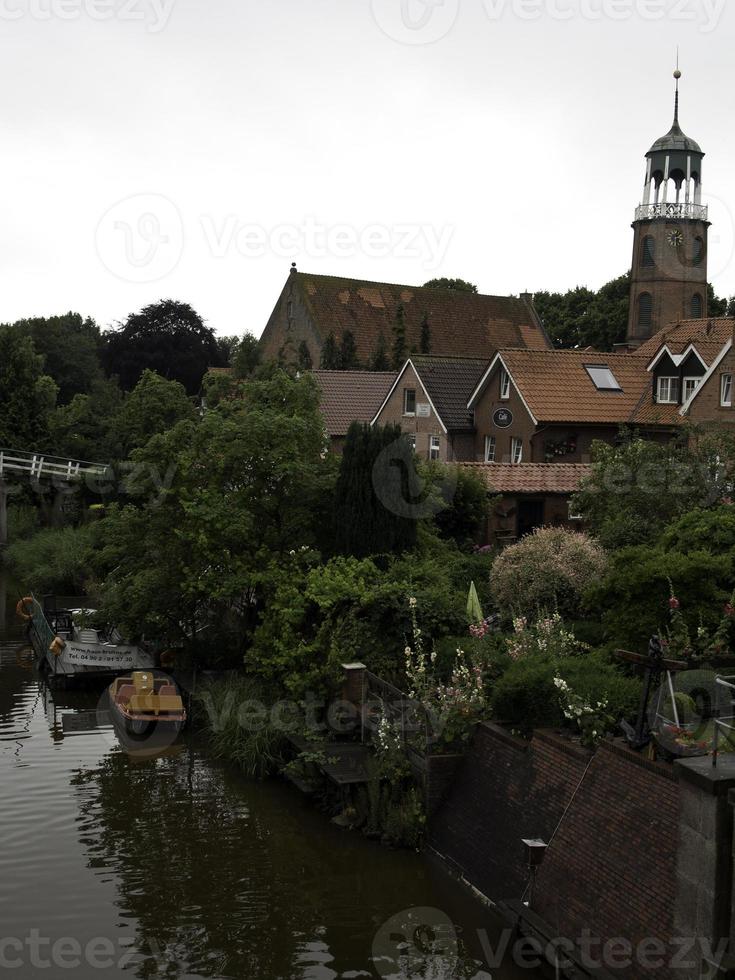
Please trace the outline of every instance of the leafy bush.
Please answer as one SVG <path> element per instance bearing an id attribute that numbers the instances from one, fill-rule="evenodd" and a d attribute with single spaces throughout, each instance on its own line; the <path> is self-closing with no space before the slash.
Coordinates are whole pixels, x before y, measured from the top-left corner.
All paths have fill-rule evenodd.
<path id="1" fill-rule="evenodd" d="M 731 555 L 717 555 L 705 550 L 707 542 L 701 541 L 701 550 L 684 553 L 646 545 L 624 549 L 613 554 L 607 573 L 601 580 L 590 582 L 585 599 L 587 606 L 601 615 L 605 639 L 609 645 L 645 652 L 651 636 L 664 632 L 669 619 L 669 605 L 672 583 L 690 630 L 696 632 L 700 626 L 713 631 L 719 625 L 724 605 L 728 600 L 732 589 L 733 565 Z"/>
<path id="2" fill-rule="evenodd" d="M 583 593 L 589 582 L 600 577 L 607 567 L 607 557 L 602 548 L 587 535 L 560 528 L 542 528 L 502 552 L 493 563 L 490 582 L 491 592 L 500 609 L 507 615 L 513 613 L 530 618 L 543 611 L 557 611 L 564 616 L 576 617 L 580 610 Z"/>
<path id="3" fill-rule="evenodd" d="M 7 548 L 6 557 L 22 589 L 43 593 L 53 593 L 71 595 L 81 595 L 85 590 L 92 548 L 92 524 L 78 527 L 69 527 L 41 530 L 29 539 L 17 540 Z"/>
<path id="4" fill-rule="evenodd" d="M 617 720 L 635 718 L 640 696 L 640 680 L 627 676 L 609 662 L 603 654 L 595 652 L 557 662 L 550 658 L 536 656 L 520 660 L 512 664 L 493 689 L 492 704 L 494 717 L 526 732 L 541 727 L 552 727 L 563 724 L 564 719 L 554 681 L 555 676 L 561 676 L 581 698 L 591 702 L 607 700 L 609 713 Z"/>
<path id="5" fill-rule="evenodd" d="M 264 688 L 251 678 L 237 676 L 209 683 L 195 694 L 199 716 L 207 733 L 214 756 L 235 764 L 250 778 L 262 778 L 278 771 L 283 762 L 284 736 L 282 731 L 274 727 L 266 717 L 261 723 L 258 706 L 266 708 L 269 702 L 264 697 Z"/>

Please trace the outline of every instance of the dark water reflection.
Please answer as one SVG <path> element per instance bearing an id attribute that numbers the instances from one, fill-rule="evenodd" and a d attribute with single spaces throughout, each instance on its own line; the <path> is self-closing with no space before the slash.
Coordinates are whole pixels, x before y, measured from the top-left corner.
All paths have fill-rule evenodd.
<path id="1" fill-rule="evenodd" d="M 98 694 L 48 693 L 23 653 L 23 637 L 10 618 L 0 634 L 0 888 L 0 973 L 22 977 L 134 977 L 326 980 L 389 975 L 373 957 L 373 938 L 391 916 L 415 905 L 443 910 L 459 930 L 463 952 L 462 962 L 438 977 L 488 977 L 476 931 L 485 928 L 493 939 L 499 927 L 490 915 L 428 859 L 411 853 L 390 851 L 332 826 L 294 790 L 279 781 L 255 784 L 207 758 L 206 747 L 191 738 L 153 758 L 135 759 L 123 751 L 112 729 L 95 717 Z M 495 977 L 512 978 L 515 973 L 509 967 L 491 971 Z"/>

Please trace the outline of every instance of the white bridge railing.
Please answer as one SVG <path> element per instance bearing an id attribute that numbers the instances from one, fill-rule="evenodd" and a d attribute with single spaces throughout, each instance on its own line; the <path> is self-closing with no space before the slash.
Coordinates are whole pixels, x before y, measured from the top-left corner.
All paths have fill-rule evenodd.
<path id="1" fill-rule="evenodd" d="M 68 459 L 41 453 L 25 452 L 6 449 L 0 449 L 0 480 L 5 476 L 27 475 L 32 479 L 53 479 L 71 483 L 86 477 L 103 477 L 108 471 L 108 465 Z"/>

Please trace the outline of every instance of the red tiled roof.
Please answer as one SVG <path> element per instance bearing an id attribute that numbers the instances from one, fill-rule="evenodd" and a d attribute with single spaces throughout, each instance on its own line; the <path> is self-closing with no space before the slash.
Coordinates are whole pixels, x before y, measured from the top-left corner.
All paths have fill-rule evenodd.
<path id="1" fill-rule="evenodd" d="M 555 350 L 551 351 L 501 350 L 499 353 L 531 412 L 539 423 L 562 422 L 623 424 L 631 421 L 644 393 L 650 386 L 650 377 L 646 370 L 647 360 L 635 354 L 617 354 L 583 350 Z M 605 365 L 611 370 L 622 391 L 606 391 L 597 389 L 586 369 L 585 365 Z"/>
<path id="2" fill-rule="evenodd" d="M 489 359 L 499 347 L 524 347 L 546 350 L 550 345 L 529 299 L 480 295 L 460 291 L 390 284 L 300 273 L 294 273 L 302 289 L 303 295 L 323 342 L 331 331 L 339 341 L 346 330 L 353 332 L 359 357 L 366 361 L 374 352 L 379 338 L 382 333 L 387 352 L 391 350 L 398 309 L 403 306 L 407 353 L 421 349 L 422 322 L 427 318 L 430 332 L 430 353 L 434 355 Z"/>
<path id="3" fill-rule="evenodd" d="M 313 375 L 321 390 L 321 410 L 324 417 L 327 431 L 330 436 L 344 436 L 353 422 L 371 422 L 387 395 L 396 377 L 395 372 L 377 372 L 314 370 Z"/>
<path id="4" fill-rule="evenodd" d="M 462 463 L 463 467 L 480 474 L 491 492 L 508 494 L 523 493 L 570 494 L 578 490 L 582 479 L 592 472 L 592 464 L 539 463 L 503 464 L 491 463 Z"/>
<path id="5" fill-rule="evenodd" d="M 716 318 L 712 319 L 686 320 L 678 322 L 659 331 L 638 349 L 637 353 L 646 357 L 649 363 L 665 344 L 672 354 L 682 354 L 690 344 L 694 344 L 698 352 L 709 366 L 719 353 L 726 342 L 732 338 L 735 327 L 735 318 Z"/>

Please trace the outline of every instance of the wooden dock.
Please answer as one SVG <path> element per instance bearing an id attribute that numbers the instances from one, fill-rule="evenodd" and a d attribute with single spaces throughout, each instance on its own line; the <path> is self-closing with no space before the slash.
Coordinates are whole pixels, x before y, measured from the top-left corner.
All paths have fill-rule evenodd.
<path id="1" fill-rule="evenodd" d="M 323 760 L 316 764 L 323 774 L 339 787 L 369 782 L 370 776 L 367 764 L 372 753 L 370 747 L 361 743 L 345 742 L 313 741 L 297 735 L 290 735 L 287 740 L 299 751 L 322 756 Z"/>

